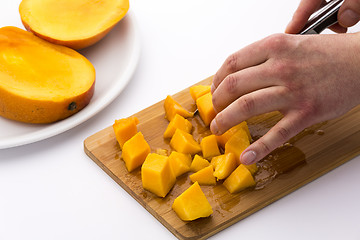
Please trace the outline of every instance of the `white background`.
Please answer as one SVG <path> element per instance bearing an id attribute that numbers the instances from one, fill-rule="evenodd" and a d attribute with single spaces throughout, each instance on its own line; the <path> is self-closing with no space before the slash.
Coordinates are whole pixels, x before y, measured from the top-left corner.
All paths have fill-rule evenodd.
<path id="1" fill-rule="evenodd" d="M 238 1 L 232 0 L 184 0 L 180 1 L 158 0 L 139 0 L 130 2 L 130 9 L 138 24 L 141 42 L 141 54 L 138 66 L 132 79 L 118 98 L 104 110 L 88 121 L 62 134 L 36 143 L 4 150 L 0 150 L 0 240 L 34 239 L 38 240 L 57 239 L 143 239 L 147 238 L 168 239 L 176 239 L 173 235 L 143 208 L 92 161 L 83 152 L 83 139 L 112 124 L 115 119 L 126 117 L 163 99 L 166 95 L 175 93 L 215 73 L 227 56 L 242 47 L 273 33 L 283 32 L 299 1 L 279 0 Z M 360 239 L 360 205 L 360 158 L 358 157 L 219 233 L 210 238 L 212 239 L 346 239 Z M 15 1 L 0 0 L 0 26 L 10 25 L 22 27 L 18 16 L 17 7 L 13 7 Z M 116 61 L 107 63 L 116 65 Z"/>

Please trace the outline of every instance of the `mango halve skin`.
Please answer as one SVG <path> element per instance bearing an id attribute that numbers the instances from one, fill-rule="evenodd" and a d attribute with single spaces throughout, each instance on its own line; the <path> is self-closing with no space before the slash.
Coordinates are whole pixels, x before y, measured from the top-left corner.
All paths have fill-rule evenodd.
<path id="1" fill-rule="evenodd" d="M 4 27 L 0 29 L 0 116 L 13 120 L 30 123 L 49 123 L 64 119 L 78 112 L 86 106 L 90 101 L 94 93 L 95 81 L 95 70 L 92 64 L 83 56 L 77 52 L 69 48 L 53 44 L 43 40 L 24 30 L 14 27 Z"/>
<path id="2" fill-rule="evenodd" d="M 98 1 L 88 0 L 23 0 L 20 4 L 19 11 L 23 24 L 25 28 L 41 38 L 53 43 L 66 46 L 75 49 L 81 49 L 93 45 L 105 36 L 126 14 L 129 8 L 129 0 L 102 0 Z"/>

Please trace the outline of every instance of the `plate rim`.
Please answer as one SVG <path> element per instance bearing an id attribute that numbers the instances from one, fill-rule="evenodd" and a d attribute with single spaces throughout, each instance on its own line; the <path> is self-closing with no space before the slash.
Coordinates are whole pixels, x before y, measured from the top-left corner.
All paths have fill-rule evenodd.
<path id="1" fill-rule="evenodd" d="M 86 107 L 78 113 L 70 117 L 46 126 L 41 129 L 14 137 L 3 139 L 0 138 L 0 150 L 30 144 L 61 134 L 85 122 L 94 116 L 106 107 L 117 98 L 129 82 L 132 77 L 133 76 L 138 64 L 140 56 L 140 44 L 139 29 L 135 19 L 134 14 L 130 9 L 124 18 L 126 18 L 132 31 L 134 32 L 133 37 L 133 42 L 130 57 L 125 68 L 125 70 L 121 75 L 122 81 L 114 81 L 117 83 L 112 86 L 107 93 L 100 101 L 93 103 L 90 108 Z"/>

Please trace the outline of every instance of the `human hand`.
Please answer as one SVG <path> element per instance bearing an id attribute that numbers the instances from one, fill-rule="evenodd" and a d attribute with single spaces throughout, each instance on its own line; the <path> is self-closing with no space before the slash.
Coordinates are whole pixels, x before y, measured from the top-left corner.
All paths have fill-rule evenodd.
<path id="1" fill-rule="evenodd" d="M 313 35 L 300 35 L 276 34 L 254 43 L 229 56 L 213 78 L 212 92 L 213 96 L 213 104 L 217 114 L 210 126 L 211 131 L 217 135 L 221 134 L 231 127 L 254 116 L 277 110 L 283 114 L 283 118 L 263 136 L 248 147 L 241 155 L 240 161 L 245 164 L 251 164 L 260 160 L 273 150 L 287 141 L 305 128 L 317 123 L 337 117 L 345 113 L 360 103 L 360 43 L 360 38 L 360 34 Z"/>
<path id="2" fill-rule="evenodd" d="M 310 16 L 326 2 L 323 0 L 301 0 L 299 5 L 285 31 L 287 33 L 297 34 L 304 26 L 307 22 Z M 360 19 L 360 0 L 345 0 L 341 6 L 338 13 L 338 23 L 330 27 L 331 30 L 338 33 L 345 33 L 348 27 L 355 25 Z"/>

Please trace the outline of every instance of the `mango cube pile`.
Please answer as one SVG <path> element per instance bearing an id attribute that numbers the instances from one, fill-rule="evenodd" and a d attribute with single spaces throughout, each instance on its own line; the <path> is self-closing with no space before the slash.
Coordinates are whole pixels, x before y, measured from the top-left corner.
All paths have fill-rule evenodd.
<path id="1" fill-rule="evenodd" d="M 164 140 L 168 142 L 172 150 L 169 152 L 164 149 L 154 148 L 157 146 L 152 146 L 156 151 L 152 151 L 143 134 L 137 130 L 138 119 L 134 117 L 116 120 L 113 126 L 116 138 L 122 152 L 122 158 L 128 171 L 130 172 L 140 168 L 143 188 L 161 198 L 166 197 L 176 183 L 176 179 L 182 177 L 190 172 L 189 177 L 193 184 L 173 201 L 172 208 L 182 221 L 190 221 L 211 215 L 213 211 L 211 206 L 201 188 L 202 185 L 212 185 L 223 184 L 230 194 L 235 194 L 245 189 L 257 185 L 253 177 L 258 169 L 256 164 L 246 166 L 240 163 L 240 155 L 250 144 L 252 140 L 249 129 L 245 121 L 233 127 L 220 136 L 209 134 L 195 139 L 192 133 L 194 129 L 190 119 L 194 117 L 194 112 L 189 111 L 169 95 L 164 101 L 165 118 L 169 121 L 163 135 Z M 216 114 L 212 102 L 210 86 L 206 85 L 196 85 L 190 88 L 190 95 L 197 107 L 199 116 L 205 127 L 209 126 Z"/>

